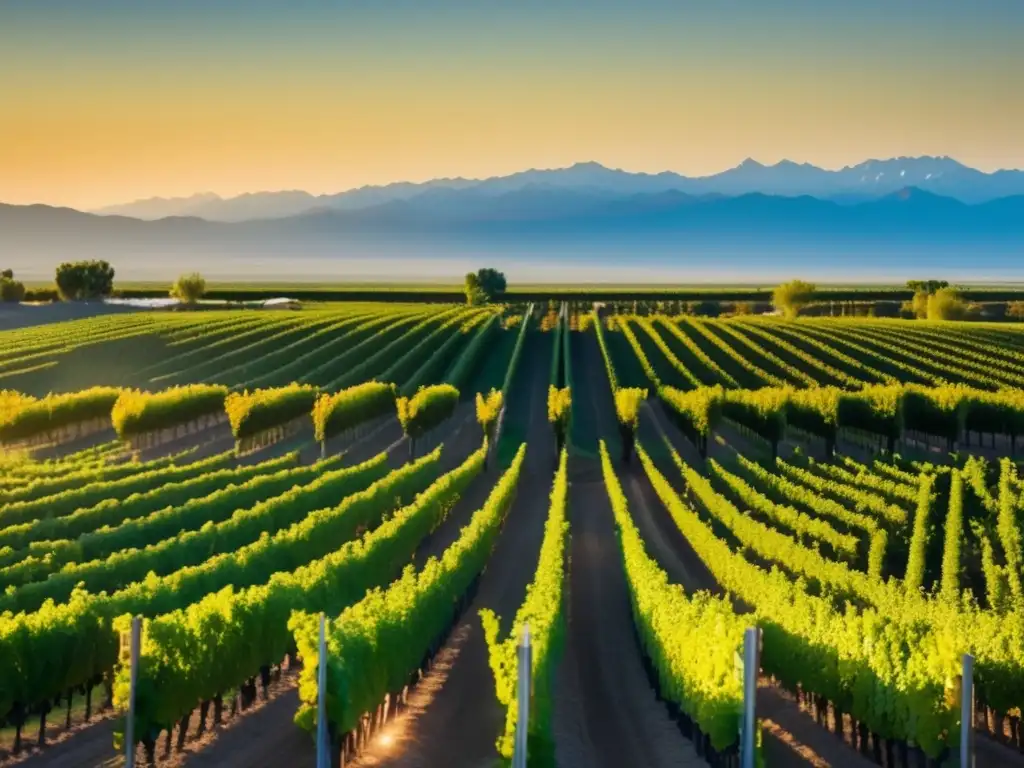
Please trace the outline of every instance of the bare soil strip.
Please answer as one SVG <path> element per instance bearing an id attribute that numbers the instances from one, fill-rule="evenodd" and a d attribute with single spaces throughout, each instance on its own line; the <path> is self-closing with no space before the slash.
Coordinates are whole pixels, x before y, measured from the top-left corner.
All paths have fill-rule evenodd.
<path id="1" fill-rule="evenodd" d="M 409 707 L 381 731 L 353 765 L 411 768 L 442 765 L 472 768 L 492 766 L 498 758 L 494 744 L 504 725 L 505 712 L 496 699 L 486 643 L 477 611 L 489 607 L 501 616 L 504 630 L 508 630 L 536 567 L 548 506 L 548 498 L 554 464 L 553 438 L 546 421 L 546 403 L 550 346 L 538 343 L 546 339 L 538 335 L 528 338 L 509 403 L 509 416 L 525 418 L 529 445 L 516 496 L 471 606 L 461 617 L 432 668 L 411 695 Z M 416 555 L 417 565 L 445 550 L 487 496 L 499 474 L 493 467 Z"/>
<path id="2" fill-rule="evenodd" d="M 583 459 L 570 491 L 570 512 L 572 528 L 569 623 L 555 712 L 557 760 L 562 768 L 696 766 L 704 764 L 670 718 L 666 706 L 659 702 L 648 680 L 633 627 L 627 587 L 618 552 L 611 510 L 596 459 Z M 613 404 L 599 351 L 593 338 L 580 338 L 578 360 L 587 375 L 577 375 L 577 418 L 589 419 L 599 427 L 594 437 L 613 436 L 616 428 Z M 581 452 L 596 454 L 597 446 L 580 446 Z"/>

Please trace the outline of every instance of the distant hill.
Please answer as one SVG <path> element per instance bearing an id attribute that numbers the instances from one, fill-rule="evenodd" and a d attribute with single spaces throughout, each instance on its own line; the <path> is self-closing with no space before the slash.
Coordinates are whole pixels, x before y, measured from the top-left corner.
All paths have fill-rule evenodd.
<path id="1" fill-rule="evenodd" d="M 101 216 L 63 208 L 0 205 L 0 262 L 22 274 L 51 275 L 56 262 L 73 258 L 108 258 L 124 277 L 160 279 L 193 269 L 231 279 L 268 277 L 371 275 L 376 279 L 408 279 L 455 274 L 482 259 L 501 264 L 533 264 L 530 280 L 574 278 L 581 270 L 588 275 L 629 273 L 629 279 L 655 281 L 671 273 L 684 280 L 698 271 L 712 279 L 752 278 L 777 272 L 813 277 L 826 272 L 838 279 L 879 279 L 884 275 L 903 279 L 921 274 L 1003 280 L 1022 276 L 1024 265 L 1024 194 L 972 205 L 913 186 L 863 200 L 830 200 L 810 196 L 693 194 L 672 190 L 615 195 L 595 187 L 561 187 L 534 181 L 523 187 L 482 196 L 476 188 L 431 187 L 414 196 L 345 211 L 325 207 L 287 217 L 235 222 L 208 221 L 194 216 L 145 221 L 125 216 Z"/>
<path id="2" fill-rule="evenodd" d="M 525 187 L 481 197 L 476 188 L 431 188 L 415 196 L 354 209 L 319 208 L 287 217 L 230 222 L 209 221 L 196 216 L 163 218 L 151 222 L 124 216 L 103 216 L 64 208 L 0 205 L 0 245 L 14 237 L 45 238 L 154 238 L 197 237 L 228 238 L 277 234 L 294 237 L 310 234 L 391 234 L 433 232 L 444 234 L 510 232 L 526 235 L 552 230 L 585 232 L 611 228 L 633 230 L 676 228 L 719 234 L 741 229 L 749 232 L 766 231 L 856 233 L 865 237 L 895 231 L 923 236 L 986 235 L 1024 236 L 1024 195 L 1005 197 L 979 204 L 968 204 L 915 187 L 906 187 L 886 195 L 849 203 L 808 196 L 788 196 L 751 193 L 735 196 L 716 194 L 694 195 L 673 190 L 617 195 L 590 188 L 564 188 L 532 182 Z"/>
<path id="3" fill-rule="evenodd" d="M 580 163 L 567 168 L 546 170 L 528 170 L 502 177 L 474 180 L 458 178 L 365 187 L 329 195 L 314 195 L 301 191 L 258 192 L 225 199 L 213 194 L 200 194 L 185 198 L 155 198 L 102 208 L 94 213 L 151 220 L 169 216 L 193 216 L 218 221 L 232 222 L 268 218 L 284 218 L 316 210 L 355 211 L 386 203 L 405 201 L 436 191 L 466 191 L 478 204 L 485 204 L 498 195 L 533 189 L 571 190 L 583 194 L 613 198 L 631 195 L 676 192 L 696 196 L 714 195 L 737 196 L 753 193 L 790 196 L 812 196 L 850 204 L 885 196 L 910 186 L 967 203 L 980 203 L 1004 197 L 1024 194 L 1024 172 L 1015 169 L 986 174 L 946 157 L 903 157 L 886 160 L 872 160 L 834 171 L 786 160 L 774 165 L 764 165 L 750 159 L 727 171 L 706 177 L 688 177 L 670 172 L 654 174 L 634 173 L 608 168 L 594 162 Z"/>

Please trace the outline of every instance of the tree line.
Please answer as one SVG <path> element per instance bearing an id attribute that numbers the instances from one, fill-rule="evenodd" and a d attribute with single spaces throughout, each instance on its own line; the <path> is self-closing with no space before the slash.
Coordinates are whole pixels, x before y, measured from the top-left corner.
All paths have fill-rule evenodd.
<path id="1" fill-rule="evenodd" d="M 649 314 L 653 312 L 714 317 L 736 315 L 761 314 L 772 310 L 790 319 L 806 314 L 821 314 L 826 308 L 829 314 L 860 314 L 935 320 L 978 320 L 991 318 L 1024 321 L 1024 301 L 1013 300 L 986 305 L 965 298 L 964 292 L 950 285 L 948 281 L 935 279 L 907 281 L 906 288 L 913 296 L 904 302 L 894 290 L 892 299 L 837 297 L 836 290 L 819 290 L 815 283 L 794 279 L 777 285 L 771 292 L 770 301 L 720 297 L 683 300 L 666 291 L 664 299 L 651 295 L 628 300 L 603 301 L 615 313 Z M 86 301 L 106 298 L 114 293 L 115 268 L 103 260 L 61 263 L 55 271 L 55 290 L 44 296 L 67 301 Z M 509 300 L 507 278 L 497 269 L 486 267 L 465 275 L 463 291 L 467 303 L 473 306 Z M 207 282 L 198 272 L 180 276 L 170 288 L 169 295 L 188 306 L 196 305 L 207 293 Z M 11 269 L 0 270 L 0 301 L 17 303 L 32 298 L 23 283 L 16 280 Z M 596 301 L 598 290 L 593 298 L 585 292 L 569 303 Z"/>

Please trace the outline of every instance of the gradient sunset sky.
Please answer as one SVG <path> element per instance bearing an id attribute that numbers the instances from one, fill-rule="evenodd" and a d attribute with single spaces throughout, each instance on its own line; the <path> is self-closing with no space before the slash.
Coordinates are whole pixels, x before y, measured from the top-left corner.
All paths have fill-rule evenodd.
<path id="1" fill-rule="evenodd" d="M 1024 0 L 490 0 L 1 0 L 0 5 L 0 202 L 39 202 L 88 208 L 145 197 L 296 189 L 323 194 L 362 185 L 450 176 L 482 177 L 589 160 L 637 171 L 673 170 L 696 176 L 720 171 L 750 156 L 767 163 L 785 158 L 832 167 L 899 155 L 948 155 L 982 170 L 1024 166 Z"/>

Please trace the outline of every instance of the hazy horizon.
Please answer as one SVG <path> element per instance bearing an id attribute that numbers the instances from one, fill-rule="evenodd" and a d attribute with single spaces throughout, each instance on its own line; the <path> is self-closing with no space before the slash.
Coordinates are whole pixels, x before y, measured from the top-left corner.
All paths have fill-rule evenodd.
<path id="1" fill-rule="evenodd" d="M 865 158 L 858 162 L 834 167 L 822 166 L 795 158 L 783 158 L 775 162 L 763 162 L 755 157 L 746 157 L 737 163 L 708 173 L 688 174 L 685 169 L 667 168 L 653 171 L 613 166 L 597 160 L 580 160 L 566 165 L 545 167 L 533 166 L 516 169 L 507 174 L 487 176 L 466 176 L 444 175 L 421 179 L 400 178 L 375 184 L 365 184 L 316 192 L 304 189 L 253 189 L 234 194 L 222 194 L 211 190 L 199 189 L 189 194 L 177 196 L 154 195 L 144 198 L 117 201 L 82 210 L 94 212 L 124 204 L 161 199 L 184 199 L 212 195 L 223 199 L 265 193 L 305 192 L 317 195 L 335 195 L 367 188 L 384 187 L 395 184 L 426 184 L 433 181 L 463 181 L 472 183 L 527 172 L 567 170 L 575 166 L 595 164 L 611 170 L 637 174 L 655 175 L 662 173 L 673 173 L 693 179 L 709 178 L 723 172 L 737 168 L 741 163 L 752 161 L 768 168 L 787 161 L 797 165 L 811 165 L 826 171 L 840 171 L 865 163 L 917 158 L 907 156 L 895 157 L 877 157 Z M 973 168 L 987 174 L 1003 171 L 1024 171 L 1023 167 L 1002 167 L 990 169 Z M 954 157 L 938 156 L 944 159 L 948 159 L 970 168 L 972 167 Z"/>
<path id="2" fill-rule="evenodd" d="M 726 5 L 664 0 L 612 3 L 604 0 L 504 3 L 462 0 L 332 3 L 325 0 L 134 3 L 127 0 L 37 0 L 0 5 L 0 202 L 43 203 L 89 210 L 151 197 L 184 197 L 209 191 L 225 197 L 265 190 L 302 190 L 318 195 L 371 185 L 449 177 L 488 178 L 531 168 L 562 168 L 584 160 L 633 171 L 708 176 L 752 157 L 768 166 L 784 159 L 836 170 L 872 158 L 947 156 L 984 171 L 1023 167 L 1024 4 L 1010 0 L 983 0 L 969 5 L 953 0 L 869 0 L 853 5 L 787 0 L 771 4 L 737 0 Z"/>

